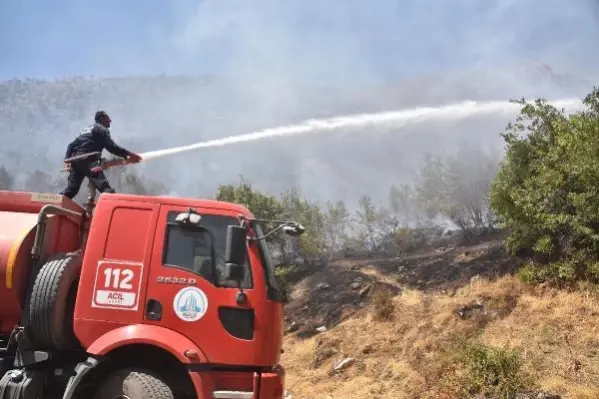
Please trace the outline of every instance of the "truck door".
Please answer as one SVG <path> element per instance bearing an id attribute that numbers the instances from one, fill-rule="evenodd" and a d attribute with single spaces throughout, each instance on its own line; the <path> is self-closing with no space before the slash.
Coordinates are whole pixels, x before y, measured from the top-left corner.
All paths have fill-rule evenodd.
<path id="1" fill-rule="evenodd" d="M 150 269 L 144 315 L 144 322 L 169 328 L 186 336 L 198 345 L 206 355 L 211 363 L 228 364 L 255 364 L 260 355 L 260 348 L 267 337 L 266 332 L 256 333 L 257 321 L 262 318 L 260 303 L 260 291 L 255 289 L 253 277 L 249 265 L 253 255 L 250 253 L 246 262 L 246 273 L 242 288 L 247 297 L 246 303 L 239 304 L 237 300 L 239 288 L 223 279 L 225 246 L 227 225 L 239 223 L 239 219 L 231 211 L 208 208 L 194 208 L 201 217 L 201 225 L 205 230 L 183 227 L 175 221 L 176 216 L 190 208 L 171 205 L 162 205 L 159 214 L 150 264 Z"/>

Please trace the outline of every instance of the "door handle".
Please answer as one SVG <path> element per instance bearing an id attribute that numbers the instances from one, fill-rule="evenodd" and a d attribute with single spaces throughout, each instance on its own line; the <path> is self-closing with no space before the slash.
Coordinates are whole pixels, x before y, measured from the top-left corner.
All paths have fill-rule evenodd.
<path id="1" fill-rule="evenodd" d="M 149 299 L 146 304 L 146 317 L 149 321 L 150 320 L 158 321 L 162 319 L 162 304 L 157 300 L 153 299 Z"/>

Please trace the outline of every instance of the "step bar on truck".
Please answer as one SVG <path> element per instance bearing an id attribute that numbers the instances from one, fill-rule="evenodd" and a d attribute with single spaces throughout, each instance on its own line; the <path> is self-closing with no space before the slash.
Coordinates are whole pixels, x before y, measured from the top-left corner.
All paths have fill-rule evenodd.
<path id="1" fill-rule="evenodd" d="M 253 393 L 251 392 L 235 391 L 214 391 L 212 395 L 213 399 L 254 399 Z"/>

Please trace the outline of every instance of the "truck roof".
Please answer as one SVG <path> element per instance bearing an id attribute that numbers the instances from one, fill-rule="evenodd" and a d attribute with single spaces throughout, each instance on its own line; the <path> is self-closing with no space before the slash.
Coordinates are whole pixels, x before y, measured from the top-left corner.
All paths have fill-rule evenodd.
<path id="1" fill-rule="evenodd" d="M 202 208 L 208 208 L 216 210 L 223 210 L 237 212 L 247 218 L 254 218 L 253 213 L 245 206 L 233 203 L 222 201 L 206 199 L 187 197 L 159 196 L 154 196 L 131 194 L 113 193 L 111 194 L 100 194 L 98 201 L 98 205 L 104 201 L 124 201 L 141 202 L 180 206 L 188 206 Z"/>
<path id="2" fill-rule="evenodd" d="M 60 206 L 73 211 L 82 213 L 84 210 L 80 205 L 66 197 L 59 194 L 0 190 L 0 211 L 5 211 L 35 213 L 39 212 L 44 205 L 49 204 Z M 111 194 L 100 194 L 97 204 L 99 204 L 104 201 L 124 201 L 141 202 L 180 206 L 187 206 L 237 212 L 247 218 L 255 218 L 250 210 L 244 206 L 237 204 L 221 201 L 188 197 L 156 196 L 116 193 Z"/>

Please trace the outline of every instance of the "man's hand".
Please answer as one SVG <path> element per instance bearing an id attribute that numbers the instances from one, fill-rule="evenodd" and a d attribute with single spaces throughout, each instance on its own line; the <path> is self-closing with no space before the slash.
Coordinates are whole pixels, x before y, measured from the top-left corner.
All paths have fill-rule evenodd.
<path id="1" fill-rule="evenodd" d="M 141 162 L 142 159 L 141 156 L 135 153 L 131 153 L 128 157 L 127 159 L 132 163 L 137 163 Z"/>
<path id="2" fill-rule="evenodd" d="M 71 163 L 69 162 L 64 162 L 64 170 L 70 172 L 72 170 Z"/>

